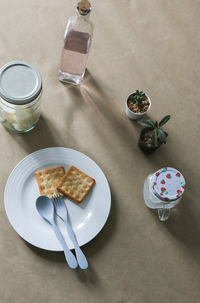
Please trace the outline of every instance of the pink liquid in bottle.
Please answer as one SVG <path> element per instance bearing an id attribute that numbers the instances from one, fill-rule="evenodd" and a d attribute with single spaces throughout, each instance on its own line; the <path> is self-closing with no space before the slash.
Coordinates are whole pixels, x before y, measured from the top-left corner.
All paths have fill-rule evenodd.
<path id="1" fill-rule="evenodd" d="M 63 46 L 60 65 L 59 75 L 59 79 L 60 81 L 69 83 L 78 84 L 80 83 L 84 75 L 86 67 L 88 56 L 89 47 L 91 40 L 91 36 L 87 33 L 77 31 L 73 30 L 70 30 L 65 39 L 64 48 Z"/>

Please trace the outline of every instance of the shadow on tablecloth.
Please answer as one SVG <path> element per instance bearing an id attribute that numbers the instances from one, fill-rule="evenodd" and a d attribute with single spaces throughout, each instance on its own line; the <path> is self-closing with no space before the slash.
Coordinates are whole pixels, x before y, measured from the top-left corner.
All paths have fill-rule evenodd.
<path id="1" fill-rule="evenodd" d="M 115 199 L 112 195 L 112 202 L 111 211 L 108 219 L 106 223 L 103 228 L 95 238 L 88 243 L 81 247 L 88 260 L 89 265 L 88 269 L 84 271 L 79 268 L 75 270 L 71 270 L 82 283 L 95 285 L 100 283 L 97 272 L 95 268 L 95 258 L 99 256 L 100 258 L 103 251 L 110 242 L 114 232 L 115 232 L 115 227 L 117 223 L 117 213 Z M 63 263 L 64 267 L 66 264 L 66 271 L 70 270 L 67 266 L 65 258 L 63 252 L 54 252 L 40 249 L 34 246 L 27 242 L 22 239 L 23 243 L 34 253 L 40 258 L 44 259 L 50 262 Z M 102 258 L 102 263 L 104 262 Z"/>
<path id="2" fill-rule="evenodd" d="M 15 134 L 8 132 L 8 133 L 28 154 L 38 150 L 41 149 L 51 147 L 67 147 L 65 142 L 63 142 L 63 141 L 60 130 L 59 129 L 59 125 L 55 125 L 55 123 L 53 124 L 45 115 L 41 114 L 40 121 L 39 119 L 38 123 L 34 129 L 27 133 L 23 134 Z M 77 144 L 75 139 L 68 133 L 67 135 L 70 141 L 71 145 L 75 145 Z"/>

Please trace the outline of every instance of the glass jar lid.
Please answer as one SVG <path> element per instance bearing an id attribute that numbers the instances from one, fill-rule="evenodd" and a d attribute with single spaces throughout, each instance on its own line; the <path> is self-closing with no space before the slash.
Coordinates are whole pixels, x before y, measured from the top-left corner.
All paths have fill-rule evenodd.
<path id="1" fill-rule="evenodd" d="M 179 171 L 173 168 L 169 167 L 166 167 L 159 170 L 153 174 L 152 182 L 152 186 L 153 192 L 159 199 L 166 201 L 172 201 L 176 200 L 183 195 L 186 186 L 184 177 L 183 176 Z"/>
<path id="2" fill-rule="evenodd" d="M 42 88 L 42 81 L 41 76 L 38 70 L 32 65 L 22 61 L 14 61 L 8 63 L 2 67 L 1 66 L 0 73 L 0 95 L 3 99 L 12 104 L 19 105 L 27 104 L 31 102 L 37 98 L 41 92 Z"/>

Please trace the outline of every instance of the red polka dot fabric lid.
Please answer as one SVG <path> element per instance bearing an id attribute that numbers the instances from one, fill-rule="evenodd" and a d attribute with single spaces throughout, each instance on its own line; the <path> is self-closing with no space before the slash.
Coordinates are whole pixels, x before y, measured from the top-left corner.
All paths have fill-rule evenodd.
<path id="1" fill-rule="evenodd" d="M 152 183 L 152 189 L 154 194 L 160 199 L 166 201 L 172 201 L 176 200 L 182 196 L 185 190 L 185 186 L 186 186 L 185 180 L 182 174 L 177 170 L 173 168 L 169 167 L 166 167 L 159 170 L 153 174 Z"/>

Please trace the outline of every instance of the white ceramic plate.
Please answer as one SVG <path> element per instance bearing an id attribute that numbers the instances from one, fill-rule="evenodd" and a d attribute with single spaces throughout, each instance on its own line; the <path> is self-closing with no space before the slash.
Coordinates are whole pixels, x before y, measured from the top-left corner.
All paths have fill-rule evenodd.
<path id="1" fill-rule="evenodd" d="M 75 233 L 80 246 L 85 244 L 94 238 L 100 231 L 103 227 L 109 215 L 111 204 L 111 195 L 108 182 L 104 174 L 100 168 L 95 162 L 85 155 L 77 151 L 71 149 L 60 147 L 55 147 L 39 150 L 29 155 L 19 162 L 10 175 L 7 182 L 4 195 L 4 200 L 6 212 L 9 220 L 12 226 L 19 235 L 25 240 L 33 245 L 46 250 L 61 251 L 63 250 L 54 233 L 50 225 L 41 218 L 36 209 L 35 203 L 38 196 L 40 195 L 34 174 L 37 170 L 62 165 L 67 169 L 72 164 L 96 180 L 95 184 L 92 189 L 81 204 L 66 199 L 66 202 L 72 227 Z M 59 218 L 57 221 L 69 247 L 73 249 L 73 245 L 68 236 L 64 225 Z"/>

